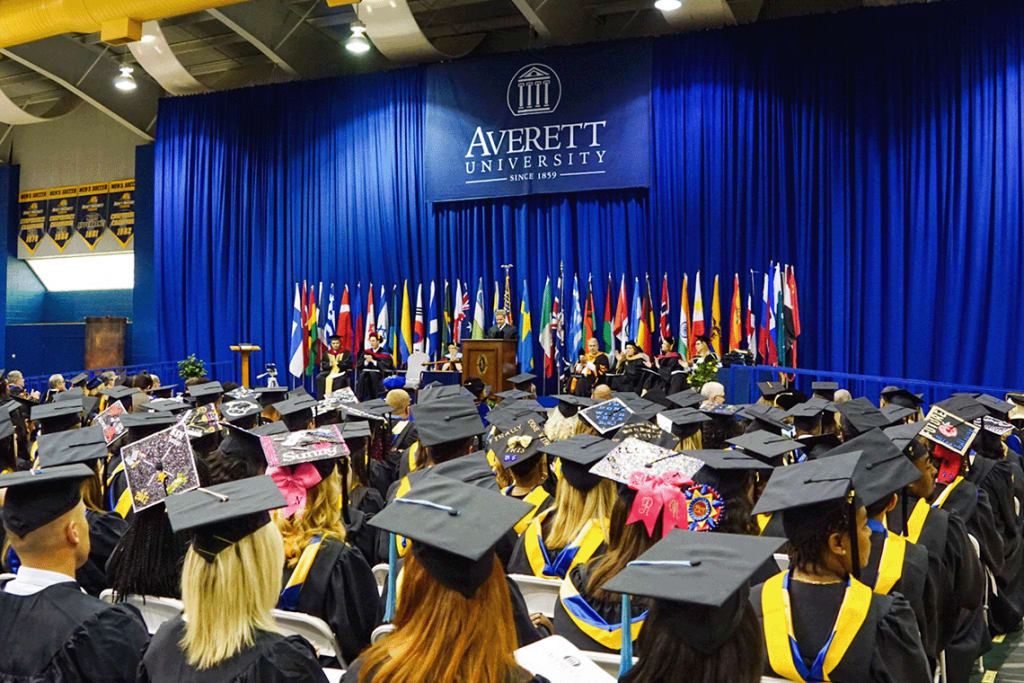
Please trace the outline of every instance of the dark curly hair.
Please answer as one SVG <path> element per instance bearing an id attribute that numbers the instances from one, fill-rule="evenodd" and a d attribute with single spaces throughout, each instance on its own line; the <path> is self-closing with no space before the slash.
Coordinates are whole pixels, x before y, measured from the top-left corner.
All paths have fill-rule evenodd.
<path id="1" fill-rule="evenodd" d="M 844 500 L 836 500 L 788 509 L 784 511 L 784 526 L 789 542 L 789 550 L 791 566 L 809 573 L 819 573 L 822 568 L 821 558 L 828 545 L 829 537 L 834 533 L 848 534 L 850 527 L 850 505 Z"/>

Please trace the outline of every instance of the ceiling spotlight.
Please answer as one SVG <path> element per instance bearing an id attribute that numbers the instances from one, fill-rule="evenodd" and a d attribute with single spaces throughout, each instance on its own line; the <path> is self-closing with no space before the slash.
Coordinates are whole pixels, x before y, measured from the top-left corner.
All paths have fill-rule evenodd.
<path id="1" fill-rule="evenodd" d="M 655 0 L 654 4 L 655 8 L 664 12 L 674 11 L 679 9 L 683 6 L 681 0 Z"/>
<path id="2" fill-rule="evenodd" d="M 136 81 L 132 75 L 133 71 L 133 67 L 126 65 L 122 65 L 120 68 L 120 74 L 114 78 L 114 86 L 121 91 L 128 92 L 135 90 L 137 87 Z"/>
<path id="3" fill-rule="evenodd" d="M 351 35 L 346 42 L 345 46 L 348 51 L 353 53 L 360 54 L 367 53 L 370 49 L 370 43 L 366 36 L 366 26 L 361 21 L 357 20 L 350 25 Z"/>

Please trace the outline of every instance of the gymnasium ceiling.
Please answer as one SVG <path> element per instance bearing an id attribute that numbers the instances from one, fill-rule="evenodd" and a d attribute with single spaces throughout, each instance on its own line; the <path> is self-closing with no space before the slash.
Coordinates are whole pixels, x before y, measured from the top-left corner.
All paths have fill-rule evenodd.
<path id="1" fill-rule="evenodd" d="M 253 0 L 158 20 L 159 29 L 172 54 L 160 53 L 158 61 L 171 70 L 150 74 L 128 46 L 102 43 L 99 32 L 62 34 L 0 49 L 0 122 L 0 144 L 9 132 L 12 118 L 21 121 L 57 116 L 80 106 L 94 106 L 143 137 L 153 135 L 158 98 L 169 93 L 199 92 L 387 69 L 454 56 L 507 52 L 540 47 L 658 35 L 811 14 L 929 0 L 684 0 L 682 9 L 667 14 L 653 7 L 653 0 L 363 0 L 359 18 L 368 24 L 371 43 L 391 32 L 382 17 L 389 11 L 411 11 L 410 21 L 398 30 L 392 46 L 357 56 L 343 49 L 357 15 L 356 4 L 327 5 L 328 0 Z M 130 65 L 139 88 L 129 94 L 116 91 L 111 84 L 121 65 Z"/>

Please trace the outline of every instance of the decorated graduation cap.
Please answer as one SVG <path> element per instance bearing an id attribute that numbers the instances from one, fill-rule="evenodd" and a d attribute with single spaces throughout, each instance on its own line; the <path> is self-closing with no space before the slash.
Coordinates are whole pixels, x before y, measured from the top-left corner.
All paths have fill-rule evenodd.
<path id="1" fill-rule="evenodd" d="M 769 464 L 777 464 L 779 459 L 787 453 L 801 448 L 801 443 L 767 431 L 759 431 L 751 432 L 725 440 L 731 445 L 749 455 Z"/>
<path id="2" fill-rule="evenodd" d="M 923 403 L 923 394 L 914 393 L 904 388 L 891 385 L 883 388 L 879 395 L 888 403 L 915 410 Z"/>
<path id="3" fill-rule="evenodd" d="M 25 470 L 0 476 L 0 488 L 6 489 L 2 519 L 4 527 L 21 538 L 57 519 L 74 508 L 81 501 L 81 482 L 95 476 L 95 472 L 86 465 L 80 463 L 39 469 Z"/>
<path id="4" fill-rule="evenodd" d="M 657 445 L 663 448 L 672 449 L 679 445 L 679 439 L 671 433 L 635 414 L 629 421 L 618 430 L 612 438 L 613 442 L 621 442 L 628 438 L 633 438 Z"/>
<path id="5" fill-rule="evenodd" d="M 39 435 L 37 457 L 39 466 L 43 468 L 78 463 L 92 463 L 108 456 L 107 445 L 102 428 L 97 425 L 80 429 L 46 433 Z"/>
<path id="6" fill-rule="evenodd" d="M 200 488 L 166 498 L 165 503 L 172 528 L 175 532 L 191 531 L 193 535 L 192 549 L 209 563 L 214 562 L 218 554 L 261 528 L 270 522 L 269 511 L 283 506 L 287 503 L 272 479 L 265 476 L 257 476 L 205 488 Z"/>
<path id="7" fill-rule="evenodd" d="M 839 383 L 832 381 L 814 381 L 811 385 L 812 394 L 822 397 L 830 401 L 833 399 L 835 393 L 839 388 Z"/>
<path id="8" fill-rule="evenodd" d="M 223 392 L 223 388 L 220 382 L 213 381 L 204 383 L 191 385 L 187 387 L 187 393 L 195 401 L 195 405 L 199 406 L 214 402 L 222 396 Z"/>
<path id="9" fill-rule="evenodd" d="M 476 406 L 472 399 L 462 396 L 455 397 L 413 406 L 413 413 L 416 423 L 420 444 L 428 447 L 450 442 L 462 440 L 477 436 L 485 430 Z"/>
<path id="10" fill-rule="evenodd" d="M 306 394 L 302 395 L 291 396 L 284 401 L 273 404 L 273 408 L 277 410 L 286 426 L 292 431 L 304 429 L 313 418 L 313 410 L 317 403 L 316 399 Z"/>
<path id="11" fill-rule="evenodd" d="M 919 435 L 932 442 L 935 456 L 940 462 L 937 479 L 938 483 L 951 483 L 960 472 L 962 460 L 978 435 L 981 428 L 936 404 L 932 406 L 924 421 Z"/>
<path id="12" fill-rule="evenodd" d="M 508 378 L 507 381 L 513 384 L 514 388 L 519 390 L 526 391 L 528 390 L 531 383 L 537 376 L 534 374 L 526 372 L 527 373 L 521 373 Z"/>
<path id="13" fill-rule="evenodd" d="M 710 422 L 711 418 L 700 411 L 693 408 L 679 408 L 663 412 L 658 416 L 659 425 L 680 439 L 687 438 L 691 436 L 701 429 L 701 425 L 706 422 Z"/>
<path id="14" fill-rule="evenodd" d="M 138 512 L 163 502 L 167 497 L 197 488 L 200 484 L 193 451 L 186 427 L 178 423 L 127 445 L 120 450 L 126 481 L 130 495 L 133 509 Z"/>
<path id="15" fill-rule="evenodd" d="M 699 652 L 711 656 L 734 637 L 748 608 L 750 579 L 785 541 L 780 538 L 759 537 L 736 534 L 706 534 L 677 529 L 656 543 L 603 585 L 604 590 L 623 594 L 624 634 L 629 632 L 628 623 L 630 615 L 628 596 L 646 597 L 657 601 L 659 614 L 672 635 Z M 631 666 L 631 652 L 623 655 L 623 673 Z"/>
<path id="16" fill-rule="evenodd" d="M 777 395 L 787 390 L 786 385 L 779 382 L 764 381 L 756 383 L 762 397 L 769 401 L 773 401 Z"/>
<path id="17" fill-rule="evenodd" d="M 44 432 L 50 433 L 70 429 L 81 424 L 83 409 L 80 399 L 72 401 L 62 401 L 36 405 L 31 408 L 31 419 L 40 423 Z"/>
<path id="18" fill-rule="evenodd" d="M 431 472 L 419 479 L 405 495 L 392 501 L 368 523 L 372 526 L 411 539 L 413 554 L 435 580 L 470 599 L 493 573 L 495 558 L 494 549 L 499 540 L 531 510 L 531 506 L 516 499 L 448 478 Z"/>
<path id="19" fill-rule="evenodd" d="M 559 394 L 554 397 L 558 400 L 557 409 L 562 416 L 568 418 L 575 415 L 582 409 L 595 405 L 596 401 L 590 398 L 578 396 L 571 394 Z"/>
<path id="20" fill-rule="evenodd" d="M 703 396 L 698 392 L 692 389 L 688 389 L 666 396 L 667 400 L 673 404 L 681 408 L 692 407 L 696 407 L 704 402 Z"/>
<path id="21" fill-rule="evenodd" d="M 248 399 L 237 399 L 222 404 L 220 407 L 220 412 L 226 422 L 250 429 L 256 426 L 262 409 L 258 402 Z"/>
<path id="22" fill-rule="evenodd" d="M 321 427 L 282 434 L 260 437 L 260 444 L 268 465 L 266 474 L 272 478 L 286 498 L 287 504 L 283 513 L 285 517 L 291 517 L 306 507 L 307 491 L 318 484 L 333 472 L 339 459 L 349 456 L 350 450 L 342 437 L 339 425 L 326 425 Z M 342 511 L 348 508 L 348 488 L 342 486 Z"/>
<path id="23" fill-rule="evenodd" d="M 287 397 L 288 393 L 287 387 L 277 387 L 262 386 L 254 388 L 261 406 L 265 408 L 283 400 Z"/>
<path id="24" fill-rule="evenodd" d="M 580 417 L 602 435 L 610 433 L 625 424 L 632 412 L 623 399 L 619 398 L 614 398 L 589 407 L 579 412 Z"/>
<path id="25" fill-rule="evenodd" d="M 511 430 L 497 436 L 491 443 L 496 459 L 502 469 L 507 469 L 521 463 L 526 462 L 542 453 L 541 448 L 550 442 L 544 434 L 541 426 L 536 420 L 526 419 Z"/>
<path id="26" fill-rule="evenodd" d="M 567 439 L 554 442 L 541 447 L 542 452 L 559 458 L 561 462 L 561 474 L 570 485 L 583 492 L 588 492 L 599 484 L 602 479 L 600 475 L 589 473 L 590 468 L 613 449 L 617 443 L 592 434 L 580 434 Z"/>
<path id="27" fill-rule="evenodd" d="M 890 420 L 865 397 L 859 397 L 838 405 L 838 410 L 845 423 L 849 424 L 856 433 L 860 434 L 875 428 L 883 428 L 890 425 Z"/>

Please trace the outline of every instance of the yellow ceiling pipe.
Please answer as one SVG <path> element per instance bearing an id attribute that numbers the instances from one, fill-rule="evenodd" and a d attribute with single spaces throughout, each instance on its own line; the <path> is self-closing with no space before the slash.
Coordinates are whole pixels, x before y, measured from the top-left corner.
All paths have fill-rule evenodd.
<path id="1" fill-rule="evenodd" d="M 239 0 L 0 0 L 0 49 L 65 33 L 93 33 L 122 21 L 128 25 L 205 10 L 214 7 L 235 4 Z"/>

